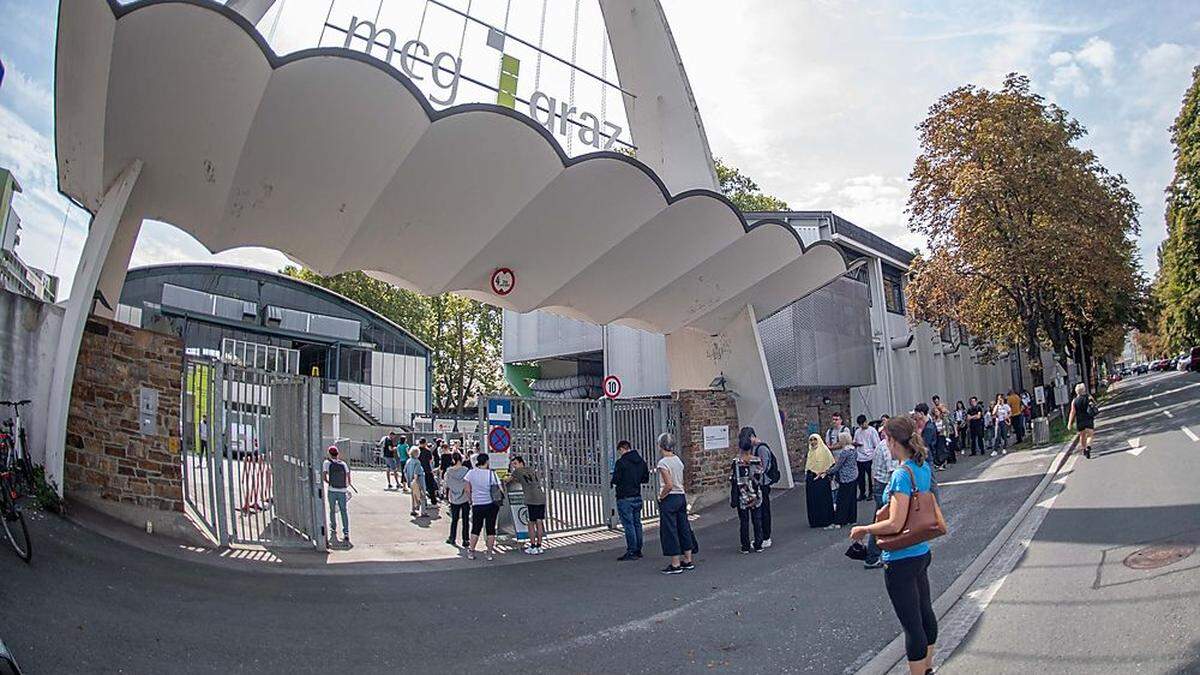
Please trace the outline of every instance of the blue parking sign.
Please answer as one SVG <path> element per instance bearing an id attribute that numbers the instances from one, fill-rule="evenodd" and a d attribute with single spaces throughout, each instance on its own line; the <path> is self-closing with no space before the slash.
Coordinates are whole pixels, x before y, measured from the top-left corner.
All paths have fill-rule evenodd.
<path id="1" fill-rule="evenodd" d="M 487 420 L 490 426 L 510 427 L 512 422 L 512 402 L 508 399 L 498 398 L 488 399 L 487 412 Z"/>

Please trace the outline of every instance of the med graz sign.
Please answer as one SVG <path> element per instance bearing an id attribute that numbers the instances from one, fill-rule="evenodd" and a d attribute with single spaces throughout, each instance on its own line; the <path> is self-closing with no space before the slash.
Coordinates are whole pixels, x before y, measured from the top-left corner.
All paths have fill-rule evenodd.
<path id="1" fill-rule="evenodd" d="M 516 68 L 519 64 L 515 59 L 502 53 L 498 69 L 500 76 L 500 86 L 469 79 L 463 75 L 462 59 L 446 51 L 434 54 L 427 44 L 418 39 L 411 39 L 400 44 L 395 31 L 389 28 L 380 28 L 373 22 L 352 16 L 348 28 L 326 25 L 346 34 L 342 47 L 352 50 L 360 39 L 366 54 L 381 58 L 374 50 L 375 46 L 383 49 L 382 60 L 397 67 L 423 90 L 431 102 L 447 107 L 455 104 L 460 83 L 464 79 L 498 93 L 498 103 L 519 111 L 524 106 L 527 116 L 558 136 L 569 138 L 574 134 L 578 141 L 597 149 L 611 150 L 624 143 L 619 139 L 625 128 L 601 118 L 589 111 L 581 111 L 567 101 L 562 101 L 541 91 L 534 91 L 527 102 L 516 100 Z M 503 35 L 493 30 L 489 35 L 488 44 L 502 49 Z"/>

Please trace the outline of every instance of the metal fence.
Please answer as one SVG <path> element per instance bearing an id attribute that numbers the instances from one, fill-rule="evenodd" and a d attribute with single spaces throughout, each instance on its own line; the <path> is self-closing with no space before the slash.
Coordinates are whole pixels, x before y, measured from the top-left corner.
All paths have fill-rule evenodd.
<path id="1" fill-rule="evenodd" d="M 182 455 L 185 498 L 194 518 L 222 545 L 233 543 L 272 546 L 316 546 L 323 549 L 325 528 L 320 477 L 320 383 L 313 378 L 265 371 L 191 357 L 185 361 L 181 422 L 185 449 Z"/>
<path id="2" fill-rule="evenodd" d="M 609 483 L 616 456 L 616 443 L 627 439 L 651 467 L 650 483 L 643 487 L 643 518 L 657 517 L 658 476 L 652 469 L 658 459 L 656 437 L 664 431 L 675 431 L 678 427 L 676 406 L 668 400 L 546 400 L 530 398 L 493 396 L 491 401 L 501 398 L 511 402 L 512 418 L 509 428 L 511 439 L 510 457 L 520 455 L 542 479 L 547 498 L 546 532 L 560 532 L 591 528 L 616 526 L 615 496 Z M 482 448 L 487 449 L 487 400 L 481 399 L 479 408 Z"/>

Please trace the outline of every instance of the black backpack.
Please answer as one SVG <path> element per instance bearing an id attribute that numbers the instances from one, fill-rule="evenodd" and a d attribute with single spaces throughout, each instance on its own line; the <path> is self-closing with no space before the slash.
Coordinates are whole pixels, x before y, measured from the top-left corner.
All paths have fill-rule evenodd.
<path id="1" fill-rule="evenodd" d="M 770 457 L 770 464 L 765 473 L 766 485 L 770 486 L 776 484 L 781 479 L 781 475 L 778 466 L 777 458 L 769 446 L 767 446 Z"/>

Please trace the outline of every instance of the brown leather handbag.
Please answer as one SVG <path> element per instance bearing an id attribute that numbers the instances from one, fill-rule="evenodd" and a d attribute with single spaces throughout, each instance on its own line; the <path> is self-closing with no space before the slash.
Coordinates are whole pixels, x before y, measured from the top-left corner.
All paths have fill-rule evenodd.
<path id="1" fill-rule="evenodd" d="M 908 465 L 902 467 L 908 472 L 913 486 L 913 492 L 910 498 L 907 517 L 903 529 L 898 533 L 891 535 L 876 535 L 876 542 L 879 548 L 886 551 L 896 551 L 947 534 L 947 527 L 936 498 L 931 492 L 918 490 L 914 474 Z M 888 519 L 890 504 L 877 511 L 875 521 L 877 523 Z"/>

